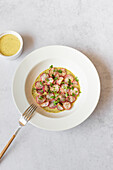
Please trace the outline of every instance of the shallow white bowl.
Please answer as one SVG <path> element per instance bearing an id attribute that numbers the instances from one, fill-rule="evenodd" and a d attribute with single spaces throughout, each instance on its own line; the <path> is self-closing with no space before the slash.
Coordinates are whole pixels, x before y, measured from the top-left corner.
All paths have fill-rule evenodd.
<path id="1" fill-rule="evenodd" d="M 17 58 L 21 55 L 23 48 L 23 40 L 20 34 L 14 31 L 5 31 L 5 32 L 0 34 L 0 38 L 5 35 L 10 34 L 14 35 L 19 39 L 20 43 L 20 48 L 17 53 L 11 56 L 7 56 L 3 55 L 0 53 L 0 57 L 5 59 L 8 60 L 13 60 Z"/>
<path id="2" fill-rule="evenodd" d="M 72 48 L 64 46 L 48 46 L 36 50 L 29 54 L 23 61 L 18 68 L 15 74 L 13 84 L 13 93 L 14 99 L 18 109 L 22 113 L 31 103 L 35 103 L 31 93 L 32 85 L 39 74 L 40 73 L 46 69 L 51 65 L 62 67 L 66 68 L 73 72 L 79 79 L 79 81 L 81 88 L 81 93 L 71 110 L 60 112 L 62 113 L 49 113 L 40 108 L 37 109 L 37 112 L 31 120 L 30 122 L 34 125 L 43 129 L 55 131 L 58 131 L 68 129 L 78 125 L 88 118 L 89 116 L 94 110 L 98 102 L 100 94 L 100 82 L 98 74 L 93 64 L 92 63 L 85 55 L 78 51 Z"/>

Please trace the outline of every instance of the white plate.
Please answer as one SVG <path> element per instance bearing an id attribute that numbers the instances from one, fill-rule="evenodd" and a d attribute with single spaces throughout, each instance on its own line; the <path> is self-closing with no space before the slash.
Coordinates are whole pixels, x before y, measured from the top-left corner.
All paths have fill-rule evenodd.
<path id="1" fill-rule="evenodd" d="M 40 128 L 48 130 L 56 131 L 65 130 L 74 127 L 78 125 L 88 118 L 94 110 L 98 102 L 100 94 L 100 82 L 98 74 L 93 64 L 92 63 L 85 55 L 78 51 L 72 48 L 64 46 L 48 46 L 36 50 L 29 54 L 23 61 L 18 68 L 15 74 L 13 84 L 13 93 L 14 99 L 18 109 L 22 113 L 31 103 L 35 102 L 32 96 L 31 91 L 32 85 L 39 74 L 40 73 L 46 69 L 51 65 L 62 67 L 66 68 L 73 72 L 79 79 L 80 84 L 81 88 L 81 92 L 80 96 L 75 103 L 72 109 L 68 111 L 66 111 L 59 113 L 48 113 L 43 110 L 44 109 L 38 108 L 37 111 L 39 113 L 35 113 L 34 117 L 32 118 L 30 122 L 34 125 Z"/>

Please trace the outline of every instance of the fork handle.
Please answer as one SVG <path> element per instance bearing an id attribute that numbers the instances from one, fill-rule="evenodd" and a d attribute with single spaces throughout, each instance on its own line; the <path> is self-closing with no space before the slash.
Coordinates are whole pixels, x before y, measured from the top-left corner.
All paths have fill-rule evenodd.
<path id="1" fill-rule="evenodd" d="M 14 139 L 16 135 L 14 134 L 6 145 L 0 154 L 0 159 L 1 159 L 10 145 Z"/>
<path id="2" fill-rule="evenodd" d="M 0 154 L 0 160 L 2 158 L 5 153 L 12 142 L 16 136 L 19 131 L 21 127 L 19 127 L 16 131 L 14 135 L 13 133 L 13 135 L 8 142 Z"/>

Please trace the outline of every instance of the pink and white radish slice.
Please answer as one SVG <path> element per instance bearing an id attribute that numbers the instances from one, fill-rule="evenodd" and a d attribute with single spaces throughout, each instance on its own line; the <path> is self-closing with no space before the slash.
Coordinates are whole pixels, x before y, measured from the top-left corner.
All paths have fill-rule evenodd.
<path id="1" fill-rule="evenodd" d="M 69 92 L 69 89 L 67 88 L 68 86 L 68 84 L 62 84 L 60 88 L 61 93 L 65 93 Z"/>
<path id="2" fill-rule="evenodd" d="M 61 72 L 62 73 L 58 72 L 59 76 L 60 76 L 64 77 L 66 74 L 66 70 L 63 68 L 62 68 L 58 70 L 60 71 L 61 69 Z"/>
<path id="3" fill-rule="evenodd" d="M 51 77 L 50 77 L 46 79 L 46 84 L 49 85 L 54 82 L 53 78 Z"/>
<path id="4" fill-rule="evenodd" d="M 53 100 L 52 96 L 53 97 L 54 97 L 54 93 L 47 93 L 46 98 L 49 100 Z"/>
<path id="5" fill-rule="evenodd" d="M 49 101 L 47 101 L 41 104 L 40 105 L 41 107 L 45 107 L 49 106 Z"/>
<path id="6" fill-rule="evenodd" d="M 37 89 L 42 89 L 43 87 L 42 82 L 38 81 L 35 83 L 36 90 Z"/>
<path id="7" fill-rule="evenodd" d="M 69 102 L 64 102 L 63 104 L 63 108 L 66 110 L 70 110 L 71 108 L 71 103 Z"/>
<path id="8" fill-rule="evenodd" d="M 73 86 L 77 86 L 78 84 L 79 83 L 75 80 L 71 83 L 73 83 Z"/>
<path id="9" fill-rule="evenodd" d="M 46 80 L 49 76 L 50 75 L 46 73 L 42 73 L 44 74 L 41 74 L 40 79 L 42 82 Z"/>
<path id="10" fill-rule="evenodd" d="M 60 98 L 60 102 L 62 103 L 66 101 L 66 99 L 65 95 L 61 94 L 57 97 L 57 99 Z"/>
<path id="11" fill-rule="evenodd" d="M 49 88 L 47 85 L 44 85 L 43 87 L 43 91 L 46 92 L 48 92 Z"/>
<path id="12" fill-rule="evenodd" d="M 60 103 L 57 104 L 57 109 L 60 111 L 64 110 L 64 109 Z"/>
<path id="13" fill-rule="evenodd" d="M 51 87 L 50 88 L 51 91 L 55 91 L 58 92 L 60 88 L 60 86 L 56 84 Z"/>
<path id="14" fill-rule="evenodd" d="M 44 103 L 46 99 L 47 98 L 43 95 L 40 95 L 36 96 L 36 102 L 39 104 Z"/>
<path id="15" fill-rule="evenodd" d="M 55 74 L 55 77 L 59 78 L 59 76 L 60 76 L 58 72 Z"/>
<path id="16" fill-rule="evenodd" d="M 54 103 L 55 100 L 52 100 L 49 105 L 49 108 L 53 109 L 57 107 L 56 106 Z"/>
<path id="17" fill-rule="evenodd" d="M 41 93 L 42 95 L 44 91 L 41 89 L 37 90 L 39 89 L 36 89 L 37 94 L 41 95 Z"/>
<path id="18" fill-rule="evenodd" d="M 74 79 L 73 76 L 72 76 L 68 74 L 68 75 L 65 76 L 64 82 L 67 83 L 69 82 L 69 79 L 72 83 Z"/>
<path id="19" fill-rule="evenodd" d="M 68 96 L 66 100 L 71 103 L 73 103 L 76 99 L 76 97 L 72 96 Z"/>
<path id="20" fill-rule="evenodd" d="M 56 84 L 61 85 L 62 82 L 64 78 L 63 77 L 59 77 L 56 81 Z"/>
<path id="21" fill-rule="evenodd" d="M 57 73 L 57 69 L 53 67 L 53 68 L 50 69 L 49 72 L 50 77 L 52 77 L 53 74 L 55 76 Z"/>
<path id="22" fill-rule="evenodd" d="M 80 94 L 79 93 L 79 89 L 75 87 L 73 88 L 75 89 L 70 89 L 69 94 L 72 95 L 73 95 L 73 93 L 76 95 Z"/>

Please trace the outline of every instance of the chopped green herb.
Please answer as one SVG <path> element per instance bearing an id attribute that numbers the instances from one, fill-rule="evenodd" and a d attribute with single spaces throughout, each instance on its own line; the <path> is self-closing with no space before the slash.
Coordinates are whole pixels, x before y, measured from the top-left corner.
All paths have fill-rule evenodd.
<path id="1" fill-rule="evenodd" d="M 65 84 L 65 82 L 61 82 L 61 84 Z"/>
<path id="2" fill-rule="evenodd" d="M 48 68 L 53 68 L 53 65 L 52 65 Z"/>
<path id="3" fill-rule="evenodd" d="M 54 72 L 58 71 L 57 70 L 56 67 L 53 71 Z"/>
<path id="4" fill-rule="evenodd" d="M 78 91 L 75 91 L 75 93 L 78 93 Z"/>
<path id="5" fill-rule="evenodd" d="M 55 78 L 54 74 L 52 74 L 53 80 Z"/>
<path id="6" fill-rule="evenodd" d="M 43 98 L 43 96 L 40 96 L 39 99 L 42 100 Z"/>
<path id="7" fill-rule="evenodd" d="M 53 102 L 54 104 L 55 105 L 60 102 L 60 98 L 57 99 L 57 100 Z"/>
<path id="8" fill-rule="evenodd" d="M 69 85 L 71 85 L 71 79 L 69 79 L 68 82 Z"/>
<path id="9" fill-rule="evenodd" d="M 49 82 L 49 80 L 50 79 L 46 78 L 46 81 Z"/>
<path id="10" fill-rule="evenodd" d="M 48 90 L 49 93 L 52 93 L 50 92 L 52 91 Z"/>
<path id="11" fill-rule="evenodd" d="M 72 86 L 71 89 L 74 90 L 74 86 Z"/>
<path id="12" fill-rule="evenodd" d="M 55 99 L 55 96 L 51 96 L 50 98 Z"/>
<path id="13" fill-rule="evenodd" d="M 63 86 L 65 87 L 63 88 L 67 90 L 69 88 L 67 86 Z"/>
<path id="14" fill-rule="evenodd" d="M 53 102 L 56 107 L 57 102 L 55 101 Z"/>
<path id="15" fill-rule="evenodd" d="M 40 84 L 43 85 L 41 81 L 40 80 Z"/>
<path id="16" fill-rule="evenodd" d="M 55 93 L 55 99 L 59 94 L 58 92 L 56 95 Z"/>
<path id="17" fill-rule="evenodd" d="M 73 94 L 72 92 L 72 96 L 75 96 L 74 92 Z"/>
<path id="18" fill-rule="evenodd" d="M 67 87 L 68 89 L 72 89 L 68 86 Z"/>
<path id="19" fill-rule="evenodd" d="M 68 93 L 66 93 L 66 97 L 68 97 Z"/>
<path id="20" fill-rule="evenodd" d="M 83 92 L 80 91 L 78 95 L 79 96 L 81 95 L 79 94 Z"/>
<path id="21" fill-rule="evenodd" d="M 70 84 L 73 85 L 73 83 Z"/>
<path id="22" fill-rule="evenodd" d="M 59 77 L 54 77 L 54 80 L 57 80 L 58 78 Z"/>
<path id="23" fill-rule="evenodd" d="M 58 98 L 57 101 L 58 104 L 60 102 L 60 98 Z"/>
<path id="24" fill-rule="evenodd" d="M 79 91 L 79 94 L 76 96 L 80 96 L 81 91 L 80 93 Z"/>
<path id="25" fill-rule="evenodd" d="M 78 82 L 79 81 L 77 76 L 76 78 L 75 76 L 75 80 Z"/>
<path id="26" fill-rule="evenodd" d="M 43 92 L 43 89 L 41 89 L 41 92 Z"/>
<path id="27" fill-rule="evenodd" d="M 50 84 L 51 88 L 53 85 L 51 82 Z"/>
<path id="28" fill-rule="evenodd" d="M 32 88 L 33 91 L 37 90 L 35 89 L 37 88 Z"/>
<path id="29" fill-rule="evenodd" d="M 62 73 L 62 70 L 60 69 L 57 71 L 60 73 Z"/>

